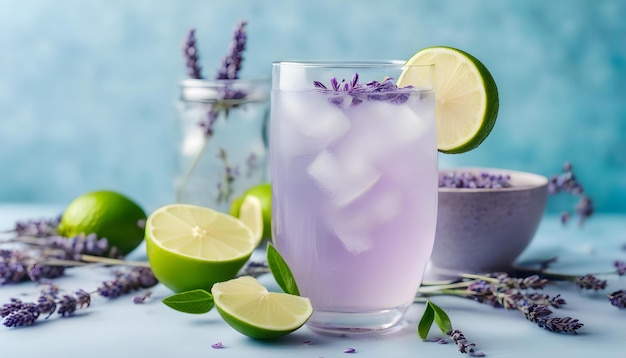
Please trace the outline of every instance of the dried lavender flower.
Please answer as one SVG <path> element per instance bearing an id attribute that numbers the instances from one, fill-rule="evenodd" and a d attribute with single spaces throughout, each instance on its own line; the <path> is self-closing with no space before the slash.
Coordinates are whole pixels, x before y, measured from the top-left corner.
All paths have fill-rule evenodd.
<path id="1" fill-rule="evenodd" d="M 233 36 L 232 42 L 228 52 L 223 58 L 220 66 L 217 72 L 217 79 L 238 79 L 238 74 L 241 68 L 243 59 L 243 52 L 245 49 L 247 37 L 246 28 L 247 23 L 245 21 L 241 21 L 236 26 Z"/>
<path id="2" fill-rule="evenodd" d="M 335 78 L 331 78 L 330 83 L 330 88 L 319 81 L 313 81 L 313 86 L 320 92 L 330 96 L 328 100 L 331 104 L 343 109 L 344 105 L 354 106 L 358 105 L 367 100 L 384 101 L 394 104 L 401 104 L 406 102 L 410 96 L 413 87 L 411 86 L 400 88 L 394 83 L 392 78 L 385 78 L 382 82 L 376 81 L 371 81 L 364 84 L 358 83 L 359 77 L 358 73 L 355 73 L 351 81 L 347 81 L 344 79 L 340 82 Z"/>
<path id="3" fill-rule="evenodd" d="M 482 352 L 476 351 L 476 344 L 468 341 L 460 330 L 453 330 L 446 333 L 453 341 L 457 345 L 459 352 L 464 353 L 468 353 L 472 356 L 477 357 L 483 357 L 486 355 Z"/>
<path id="4" fill-rule="evenodd" d="M 585 326 L 577 320 L 570 317 L 565 317 L 561 318 L 557 317 L 551 317 L 552 311 L 547 307 L 535 304 L 524 307 L 522 311 L 525 317 L 530 321 L 536 323 L 540 327 L 555 333 L 570 333 L 577 334 L 577 330 Z"/>
<path id="5" fill-rule="evenodd" d="M 0 257 L 0 285 L 2 285 L 20 282 L 28 278 L 28 267 L 29 263 L 27 262 L 28 258 L 26 254 L 19 250 L 2 250 Z"/>
<path id="6" fill-rule="evenodd" d="M 576 283 L 581 289 L 594 290 L 604 290 L 607 286 L 607 281 L 599 279 L 591 274 L 587 274 L 576 279 Z"/>
<path id="7" fill-rule="evenodd" d="M 184 42 L 183 49 L 183 53 L 186 61 L 187 73 L 190 78 L 195 79 L 202 79 L 201 68 L 198 62 L 198 53 L 196 45 L 195 33 L 195 29 L 191 28 L 188 32 Z"/>
<path id="8" fill-rule="evenodd" d="M 65 254 L 59 257 L 61 259 L 80 260 L 82 255 L 107 256 L 117 258 L 121 258 L 122 256 L 119 250 L 115 247 L 110 247 L 107 238 L 98 238 L 97 235 L 92 233 L 88 235 L 80 234 L 70 238 L 58 236 L 52 236 L 45 239 L 44 246 L 52 249 L 59 250 Z"/>
<path id="9" fill-rule="evenodd" d="M 12 327 L 29 326 L 35 323 L 39 317 L 40 313 L 37 306 L 33 304 L 29 304 L 23 308 L 19 310 L 14 312 L 5 318 L 3 324 L 7 327 Z"/>
<path id="10" fill-rule="evenodd" d="M 224 348 L 223 344 L 220 340 L 219 342 L 213 344 L 210 346 L 214 349 L 219 349 Z"/>
<path id="11" fill-rule="evenodd" d="M 61 214 L 56 217 L 51 219 L 42 219 L 34 220 L 18 221 L 16 222 L 14 230 L 17 235 L 22 236 L 46 237 L 56 234 L 58 225 L 61 219 Z"/>
<path id="12" fill-rule="evenodd" d="M 451 172 L 439 173 L 439 187 L 444 188 L 480 189 L 494 189 L 507 188 L 512 186 L 510 182 L 511 179 L 509 175 L 497 174 L 493 174 L 485 172 L 476 173 L 468 172 L 455 171 Z"/>
<path id="13" fill-rule="evenodd" d="M 574 209 L 579 219 L 579 225 L 583 225 L 585 220 L 591 217 L 594 212 L 593 204 L 590 198 L 584 194 L 583 186 L 578 181 L 573 171 L 573 165 L 569 162 L 565 162 L 562 168 L 562 172 L 557 175 L 553 175 L 549 178 L 548 187 L 549 194 L 554 195 L 562 192 L 581 197 Z M 564 224 L 568 222 L 571 216 L 569 212 L 563 212 L 561 215 L 561 220 Z"/>
<path id="14" fill-rule="evenodd" d="M 140 289 L 149 288 L 155 286 L 158 282 L 154 276 L 151 269 L 146 267 L 134 267 L 127 272 L 118 271 L 116 274 L 116 279 L 111 281 L 104 281 L 97 289 L 97 291 L 101 296 L 113 299 L 119 297 L 124 294 Z"/>
<path id="15" fill-rule="evenodd" d="M 344 348 L 343 353 L 349 353 L 347 354 L 356 353 L 356 349 L 352 347 L 350 347 L 345 349 Z"/>
<path id="16" fill-rule="evenodd" d="M 5 304 L 0 307 L 0 317 L 5 317 L 13 313 L 26 307 L 26 304 L 24 303 L 19 299 L 15 298 L 11 298 L 10 302 Z"/>
<path id="17" fill-rule="evenodd" d="M 135 304 L 141 304 L 145 302 L 151 295 L 151 291 L 147 289 L 143 295 L 135 295 L 131 297 L 131 301 Z"/>
<path id="18" fill-rule="evenodd" d="M 618 290 L 608 295 L 609 300 L 612 305 L 619 308 L 626 308 L 626 290 Z"/>
<path id="19" fill-rule="evenodd" d="M 30 280 L 34 282 L 37 282 L 43 279 L 53 279 L 59 277 L 63 275 L 65 271 L 65 267 L 57 265 L 47 265 L 39 263 L 31 264 L 27 269 L 27 273 Z"/>

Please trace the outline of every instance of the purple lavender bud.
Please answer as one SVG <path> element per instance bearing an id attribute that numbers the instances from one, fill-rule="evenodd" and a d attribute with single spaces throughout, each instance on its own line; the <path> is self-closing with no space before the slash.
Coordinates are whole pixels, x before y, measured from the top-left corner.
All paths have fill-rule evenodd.
<path id="1" fill-rule="evenodd" d="M 349 353 L 347 354 L 356 353 L 356 349 L 351 347 L 344 349 L 343 353 Z"/>
<path id="2" fill-rule="evenodd" d="M 39 296 L 37 303 L 37 306 L 40 313 L 41 314 L 49 314 L 44 318 L 46 319 L 56 311 L 57 307 L 56 301 L 55 301 L 54 297 L 48 296 L 49 295 Z"/>
<path id="3" fill-rule="evenodd" d="M 481 172 L 477 174 L 469 172 L 448 172 L 439 174 L 439 188 L 454 188 L 477 189 L 495 189 L 511 187 L 510 179 L 510 175 L 500 175 Z"/>
<path id="4" fill-rule="evenodd" d="M 10 303 L 3 304 L 0 308 L 0 317 L 5 317 L 9 315 L 26 307 L 27 307 L 27 304 L 22 302 L 21 300 L 15 298 L 11 298 Z"/>
<path id="5" fill-rule="evenodd" d="M 61 217 L 60 215 L 55 218 L 51 219 L 32 220 L 22 221 L 16 222 L 14 230 L 19 236 L 26 236 L 45 237 L 56 234 L 56 230 L 60 221 Z"/>
<path id="6" fill-rule="evenodd" d="M 596 290 L 602 290 L 606 288 L 607 284 L 607 280 L 601 280 L 590 274 L 586 274 L 588 275 L 581 276 L 576 279 L 576 283 L 581 289 Z"/>
<path id="7" fill-rule="evenodd" d="M 215 343 L 210 346 L 214 349 L 219 349 L 224 348 L 223 344 L 220 340 L 220 342 Z"/>
<path id="8" fill-rule="evenodd" d="M 618 275 L 621 276 L 625 275 L 626 273 L 626 262 L 624 261 L 617 260 L 614 262 L 614 266 L 616 267 Z"/>
<path id="9" fill-rule="evenodd" d="M 344 98 L 347 96 L 352 97 L 349 105 L 356 106 L 366 100 L 377 101 L 384 101 L 394 104 L 401 104 L 406 102 L 409 98 L 413 87 L 410 86 L 402 88 L 398 88 L 393 82 L 393 78 L 386 78 L 383 82 L 373 81 L 362 84 L 358 83 L 359 77 L 357 72 L 349 82 L 344 79 L 338 82 L 337 78 L 330 78 L 330 89 L 325 85 L 319 81 L 313 81 L 313 85 L 316 90 L 329 96 L 328 100 L 332 105 L 342 108 L 344 103 Z"/>
<path id="10" fill-rule="evenodd" d="M 618 290 L 608 295 L 609 300 L 612 305 L 619 308 L 626 308 L 626 290 Z"/>
<path id="11" fill-rule="evenodd" d="M 82 309 L 90 306 L 91 300 L 91 295 L 82 289 L 75 292 L 76 302 L 77 306 Z"/>
<path id="12" fill-rule="evenodd" d="M 64 274 L 65 268 L 64 266 L 54 265 L 45 265 L 37 263 L 37 264 L 30 265 L 27 269 L 28 276 L 31 281 L 37 282 L 43 279 L 52 279 L 60 277 Z"/>
<path id="13" fill-rule="evenodd" d="M 27 306 L 19 310 L 14 312 L 5 318 L 3 324 L 7 327 L 12 327 L 29 326 L 35 323 L 38 318 L 40 314 L 37 306 L 33 304 L 28 304 Z"/>
<path id="14" fill-rule="evenodd" d="M 78 304 L 77 299 L 69 295 L 64 295 L 60 301 L 58 303 L 59 306 L 57 311 L 61 316 L 66 317 L 72 314 L 77 310 Z"/>
<path id="15" fill-rule="evenodd" d="M 237 79 L 239 71 L 240 71 L 243 59 L 243 52 L 245 48 L 247 38 L 246 27 L 247 22 L 243 21 L 238 23 L 234 32 L 231 46 L 228 53 L 223 57 L 222 62 L 217 74 L 217 79 Z"/>
<path id="16" fill-rule="evenodd" d="M 27 258 L 24 252 L 17 250 L 3 250 L 0 256 L 0 285 L 2 285 L 20 282 L 28 278 L 27 265 L 28 267 Z"/>
<path id="17" fill-rule="evenodd" d="M 195 29 L 190 29 L 185 39 L 183 47 L 183 53 L 186 61 L 187 73 L 190 78 L 195 79 L 202 79 L 201 68 L 198 62 L 198 52 L 196 46 Z"/>

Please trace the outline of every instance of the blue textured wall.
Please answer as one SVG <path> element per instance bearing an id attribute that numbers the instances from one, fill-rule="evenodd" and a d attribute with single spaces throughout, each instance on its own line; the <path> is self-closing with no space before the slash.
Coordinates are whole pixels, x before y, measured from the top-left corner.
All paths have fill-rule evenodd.
<path id="1" fill-rule="evenodd" d="M 181 45 L 187 29 L 196 26 L 202 65 L 212 73 L 228 46 L 233 26 L 240 19 L 248 20 L 249 43 L 243 75 L 269 75 L 271 61 L 289 59 L 405 59 L 423 47 L 439 44 L 460 47 L 480 58 L 489 67 L 499 86 L 501 101 L 499 120 L 491 136 L 479 149 L 463 155 L 441 155 L 441 166 L 482 165 L 532 171 L 546 175 L 558 172 L 563 161 L 573 161 L 577 174 L 600 211 L 626 212 L 626 1 L 612 0 L 483 0 L 323 1 L 291 0 L 263 1 L 248 0 L 210 1 L 173 0 L 111 1 L 81 0 L 0 0 L 0 202 L 48 202 L 65 203 L 83 192 L 106 187 L 126 192 L 149 209 L 171 201 L 173 103 L 177 95 L 177 82 L 185 76 Z"/>

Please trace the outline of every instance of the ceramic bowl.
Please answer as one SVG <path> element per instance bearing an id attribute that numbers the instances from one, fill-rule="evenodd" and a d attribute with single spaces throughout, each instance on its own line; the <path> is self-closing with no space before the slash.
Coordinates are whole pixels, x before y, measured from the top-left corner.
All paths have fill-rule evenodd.
<path id="1" fill-rule="evenodd" d="M 491 168 L 457 168 L 448 170 L 441 170 L 440 173 L 451 172 L 468 172 L 510 175 L 511 188 L 491 189 L 440 188 L 438 198 L 438 215 L 436 237 L 430 265 L 431 273 L 440 276 L 453 276 L 459 273 L 481 273 L 510 270 L 515 260 L 530 243 L 537 230 L 545 210 L 548 193 L 547 189 L 548 179 L 541 175 L 525 172 Z"/>

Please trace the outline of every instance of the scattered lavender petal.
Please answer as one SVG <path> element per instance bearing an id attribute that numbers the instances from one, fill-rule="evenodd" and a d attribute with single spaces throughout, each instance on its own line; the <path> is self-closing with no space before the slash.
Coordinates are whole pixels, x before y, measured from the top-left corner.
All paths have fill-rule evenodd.
<path id="1" fill-rule="evenodd" d="M 618 290 L 608 295 L 609 300 L 612 305 L 619 308 L 626 308 L 626 290 Z"/>
<path id="2" fill-rule="evenodd" d="M 626 273 L 626 263 L 625 261 L 617 260 L 614 262 L 614 266 L 616 267 L 618 275 L 621 276 L 625 275 Z"/>
<path id="3" fill-rule="evenodd" d="M 210 346 L 214 349 L 220 349 L 224 348 L 223 344 L 220 340 L 219 342 L 213 344 Z"/>
<path id="4" fill-rule="evenodd" d="M 351 347 L 349 348 L 344 349 L 343 353 L 356 353 L 356 349 Z"/>

